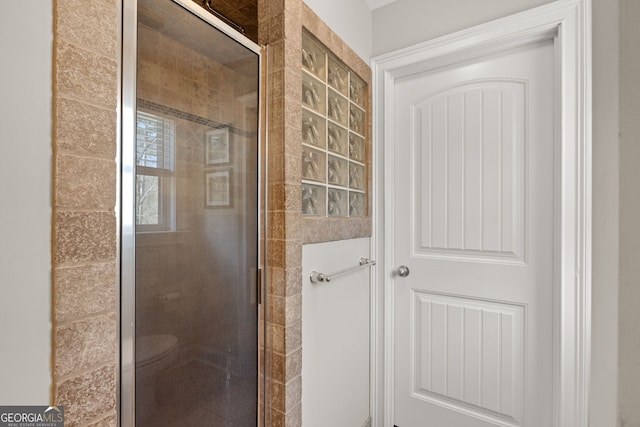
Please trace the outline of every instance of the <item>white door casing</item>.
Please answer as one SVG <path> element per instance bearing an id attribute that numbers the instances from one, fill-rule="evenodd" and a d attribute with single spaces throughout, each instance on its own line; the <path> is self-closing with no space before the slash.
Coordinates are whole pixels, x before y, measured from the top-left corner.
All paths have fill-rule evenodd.
<path id="1" fill-rule="evenodd" d="M 393 278 L 393 272 L 398 265 L 393 247 L 396 195 L 394 191 L 396 132 L 394 128 L 397 84 L 405 77 L 547 40 L 554 48 L 555 86 L 555 138 L 557 146 L 554 171 L 555 183 L 553 221 L 556 226 L 554 245 L 554 275 L 552 352 L 550 356 L 553 367 L 551 426 L 560 427 L 586 426 L 588 417 L 590 322 L 591 185 L 590 4 L 589 0 L 559 0 L 550 4 L 373 59 L 374 83 L 374 153 L 377 208 L 374 215 L 377 238 L 373 250 L 380 262 L 372 297 L 375 315 L 372 321 L 372 340 L 373 385 L 372 408 L 374 426 L 394 426 L 394 290 L 400 279 Z M 465 304 L 471 317 L 485 310 L 489 313 L 488 322 L 496 322 L 496 312 L 509 332 L 522 327 L 525 305 L 506 304 L 500 298 L 480 300 L 481 307 L 470 301 L 460 301 L 459 297 L 441 292 L 414 294 L 415 307 L 453 307 L 453 313 Z M 527 256 L 521 239 L 516 235 L 509 239 L 509 255 L 495 251 L 492 261 L 515 262 Z M 517 339 L 504 351 L 517 352 L 524 347 Z M 509 89 L 518 98 L 516 84 Z M 484 256 L 477 253 L 468 253 L 464 256 Z M 424 232 L 417 240 L 429 237 Z M 512 203 L 513 208 L 518 210 L 519 203 Z M 519 398 L 515 389 L 514 402 Z"/>

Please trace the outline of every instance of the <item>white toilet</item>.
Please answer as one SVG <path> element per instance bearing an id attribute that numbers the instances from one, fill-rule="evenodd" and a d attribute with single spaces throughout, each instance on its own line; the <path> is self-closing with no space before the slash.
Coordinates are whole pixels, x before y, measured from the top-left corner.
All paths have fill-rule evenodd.
<path id="1" fill-rule="evenodd" d="M 176 361 L 178 352 L 178 341 L 176 337 L 172 335 L 159 334 L 139 337 L 136 341 L 136 419 L 141 420 L 146 419 L 154 413 L 156 409 L 156 387 L 158 380 L 163 373 Z"/>

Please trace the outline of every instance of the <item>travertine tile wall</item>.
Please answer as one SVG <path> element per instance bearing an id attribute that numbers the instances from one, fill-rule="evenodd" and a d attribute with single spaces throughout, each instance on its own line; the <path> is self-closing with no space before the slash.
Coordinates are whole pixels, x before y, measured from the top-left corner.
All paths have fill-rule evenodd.
<path id="1" fill-rule="evenodd" d="M 67 426 L 116 426 L 116 381 L 119 350 L 117 341 L 118 235 L 115 211 L 117 189 L 115 160 L 117 139 L 118 57 L 120 0 L 56 0 L 55 6 L 54 125 L 54 305 L 54 403 L 65 405 Z M 259 40 L 269 45 L 267 77 L 269 156 L 268 196 L 268 317 L 266 361 L 270 385 L 266 391 L 268 426 L 301 426 L 301 249 L 303 243 L 327 240 L 320 232 L 329 229 L 331 240 L 368 236 L 371 228 L 369 219 L 358 219 L 358 224 L 335 219 L 302 219 L 301 210 L 301 23 L 370 86 L 370 69 L 300 0 L 259 0 Z"/>
<path id="2" fill-rule="evenodd" d="M 302 347 L 301 324 L 302 315 L 301 260 L 302 244 L 306 243 L 371 236 L 371 218 L 303 218 L 301 213 L 302 169 L 301 163 L 302 145 L 302 109 L 301 105 L 302 79 L 301 55 L 303 26 L 349 67 L 364 79 L 370 89 L 370 68 L 309 8 L 300 0 L 259 0 L 259 42 L 268 45 L 266 98 L 268 126 L 268 247 L 267 346 L 266 361 L 269 384 L 267 388 L 268 426 L 301 427 L 301 367 Z M 366 134 L 367 140 L 367 160 L 370 155 L 370 119 L 367 118 Z M 370 91 L 368 90 L 366 111 L 370 111 Z M 369 189 L 371 177 L 369 173 L 368 180 Z"/>
<path id="3" fill-rule="evenodd" d="M 116 200 L 116 163 L 118 83 L 118 52 L 120 4 L 119 0 L 56 0 L 54 4 L 54 106 L 53 131 L 54 175 L 53 274 L 54 280 L 53 403 L 65 406 L 66 426 L 116 426 L 116 384 L 118 353 L 117 332 L 118 286 Z"/>
<path id="4" fill-rule="evenodd" d="M 267 317 L 267 344 L 266 361 L 269 377 L 266 393 L 267 415 L 266 424 L 270 426 L 301 426 L 301 284 L 299 279 L 301 272 L 302 226 L 301 203 L 301 145 L 299 141 L 301 115 L 300 98 L 301 94 L 299 62 L 299 54 L 301 47 L 301 34 L 302 0 L 259 0 L 259 39 L 261 44 L 268 44 L 266 97 L 268 129 L 268 202 Z"/>

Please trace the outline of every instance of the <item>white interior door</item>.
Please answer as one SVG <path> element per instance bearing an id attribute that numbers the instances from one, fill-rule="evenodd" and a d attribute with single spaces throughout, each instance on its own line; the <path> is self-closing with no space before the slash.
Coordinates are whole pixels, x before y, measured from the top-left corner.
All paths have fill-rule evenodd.
<path id="1" fill-rule="evenodd" d="M 550 427 L 553 419 L 554 286 L 558 283 L 554 207 L 559 179 L 554 173 L 557 158 L 554 125 L 554 40 L 546 40 L 447 67 L 421 72 L 395 80 L 393 176 L 394 202 L 393 256 L 396 267 L 407 266 L 410 272 L 405 278 L 396 273 L 390 285 L 394 287 L 393 319 L 394 347 L 394 424 L 399 427 L 465 427 L 508 426 Z"/>

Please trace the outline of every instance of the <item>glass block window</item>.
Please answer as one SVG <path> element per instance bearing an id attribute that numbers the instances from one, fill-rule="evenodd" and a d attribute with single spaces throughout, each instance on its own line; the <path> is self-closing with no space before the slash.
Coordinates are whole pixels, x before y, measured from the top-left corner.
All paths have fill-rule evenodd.
<path id="1" fill-rule="evenodd" d="M 302 48 L 302 168 L 302 214 L 308 216 L 349 217 L 363 217 L 367 215 L 367 198 L 366 117 L 366 98 L 367 90 L 365 82 L 309 34 L 303 31 Z"/>

